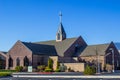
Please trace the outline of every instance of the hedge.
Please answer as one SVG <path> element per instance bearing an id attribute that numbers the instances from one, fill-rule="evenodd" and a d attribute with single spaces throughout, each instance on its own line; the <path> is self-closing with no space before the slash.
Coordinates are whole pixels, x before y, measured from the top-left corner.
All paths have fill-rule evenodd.
<path id="1" fill-rule="evenodd" d="M 16 70 L 7 70 L 1 69 L 0 72 L 16 72 Z"/>
<path id="2" fill-rule="evenodd" d="M 0 77 L 12 76 L 11 75 L 11 73 L 9 72 L 0 72 Z"/>

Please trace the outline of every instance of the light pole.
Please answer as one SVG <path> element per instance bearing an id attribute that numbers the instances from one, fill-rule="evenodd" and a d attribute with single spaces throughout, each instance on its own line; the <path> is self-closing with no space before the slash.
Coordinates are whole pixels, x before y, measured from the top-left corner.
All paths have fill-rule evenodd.
<path id="1" fill-rule="evenodd" d="M 113 71 L 114 73 L 114 49 L 112 48 L 108 49 L 111 50 L 112 54 L 112 61 Z"/>
<path id="2" fill-rule="evenodd" d="M 100 73 L 100 66 L 99 55 L 97 55 L 97 62 L 98 68 L 97 71 L 99 75 Z"/>

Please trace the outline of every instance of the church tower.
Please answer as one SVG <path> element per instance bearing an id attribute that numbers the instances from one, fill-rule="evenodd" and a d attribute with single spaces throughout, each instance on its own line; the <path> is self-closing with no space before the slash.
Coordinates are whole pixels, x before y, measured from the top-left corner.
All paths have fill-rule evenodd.
<path id="1" fill-rule="evenodd" d="M 66 33 L 62 24 L 62 13 L 59 14 L 60 18 L 60 22 L 58 30 L 56 34 L 56 41 L 59 42 L 64 40 L 65 38 L 66 40 Z"/>

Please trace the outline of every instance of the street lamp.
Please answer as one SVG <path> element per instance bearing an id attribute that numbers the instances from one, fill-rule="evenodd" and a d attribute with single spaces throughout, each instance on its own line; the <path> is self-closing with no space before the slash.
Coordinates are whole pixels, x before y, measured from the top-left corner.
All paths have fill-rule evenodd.
<path id="1" fill-rule="evenodd" d="M 97 63 L 98 69 L 97 70 L 99 75 L 100 73 L 100 66 L 99 55 L 97 55 Z"/>
<path id="2" fill-rule="evenodd" d="M 108 49 L 111 50 L 112 54 L 112 61 L 113 71 L 114 73 L 114 49 L 112 48 Z"/>

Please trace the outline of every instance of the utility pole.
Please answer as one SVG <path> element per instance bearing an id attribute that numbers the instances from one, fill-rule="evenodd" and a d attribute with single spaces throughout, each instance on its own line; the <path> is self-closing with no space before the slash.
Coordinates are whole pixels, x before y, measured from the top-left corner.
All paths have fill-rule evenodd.
<path id="1" fill-rule="evenodd" d="M 112 54 L 112 64 L 113 68 L 112 72 L 114 73 L 114 49 L 112 48 L 108 49 L 111 50 Z"/>
<path id="2" fill-rule="evenodd" d="M 100 74 L 100 66 L 99 55 L 97 50 L 97 46 L 96 49 L 96 55 L 97 67 L 97 74 Z"/>

